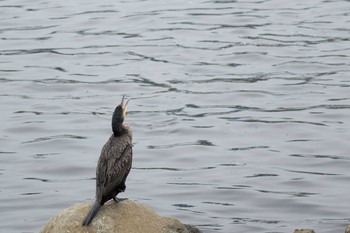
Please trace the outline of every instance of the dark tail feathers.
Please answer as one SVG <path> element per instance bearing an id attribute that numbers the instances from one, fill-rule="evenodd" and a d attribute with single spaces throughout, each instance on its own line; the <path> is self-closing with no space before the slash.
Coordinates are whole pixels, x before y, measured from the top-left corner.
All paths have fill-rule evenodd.
<path id="1" fill-rule="evenodd" d="M 94 217 L 97 213 L 101 207 L 101 206 L 96 200 L 94 204 L 86 216 L 82 223 L 83 226 L 86 226 L 90 224 Z"/>

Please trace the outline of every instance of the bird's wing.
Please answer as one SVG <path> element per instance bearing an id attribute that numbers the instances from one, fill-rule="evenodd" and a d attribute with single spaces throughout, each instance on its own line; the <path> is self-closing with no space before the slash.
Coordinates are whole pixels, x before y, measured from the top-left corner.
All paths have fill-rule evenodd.
<path id="1" fill-rule="evenodd" d="M 96 185 L 97 183 L 96 192 L 96 196 L 98 199 L 102 199 L 114 192 L 122 182 L 124 182 L 131 168 L 132 160 L 132 149 L 131 142 L 127 141 L 116 145 L 113 143 L 108 143 L 103 147 L 96 172 Z"/>
<path id="2" fill-rule="evenodd" d="M 109 186 L 113 189 L 120 185 L 124 179 L 125 176 L 127 176 L 130 170 L 132 161 L 132 148 L 130 144 L 126 144 L 128 145 L 125 145 L 124 150 L 119 154 L 121 154 L 118 158 L 118 159 L 113 160 L 108 164 L 109 170 L 108 168 L 107 176 L 109 180 L 107 182 L 107 186 Z"/>
<path id="3" fill-rule="evenodd" d="M 106 147 L 107 143 L 102 149 L 100 158 L 99 158 L 96 170 L 96 186 L 97 190 L 101 189 L 101 187 L 106 185 L 107 179 L 108 157 L 104 156 L 101 155 L 108 154 L 108 149 L 107 145 Z"/>

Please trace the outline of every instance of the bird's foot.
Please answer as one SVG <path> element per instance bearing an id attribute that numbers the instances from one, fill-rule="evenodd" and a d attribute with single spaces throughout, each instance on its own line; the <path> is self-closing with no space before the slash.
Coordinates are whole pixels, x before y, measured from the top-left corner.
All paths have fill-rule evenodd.
<path id="1" fill-rule="evenodd" d="M 120 198 L 114 197 L 113 200 L 117 203 L 127 200 L 129 199 L 125 198 Z"/>

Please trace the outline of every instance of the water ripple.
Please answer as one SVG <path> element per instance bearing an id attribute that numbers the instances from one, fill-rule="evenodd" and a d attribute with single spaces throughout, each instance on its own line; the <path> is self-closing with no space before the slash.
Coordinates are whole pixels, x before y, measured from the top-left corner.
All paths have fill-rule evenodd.
<path id="1" fill-rule="evenodd" d="M 63 139 L 87 139 L 87 137 L 76 135 L 72 135 L 67 134 L 63 135 L 56 135 L 52 136 L 44 137 L 37 138 L 33 140 L 22 142 L 25 143 L 34 143 L 46 141 L 50 140 Z"/>
<path id="2" fill-rule="evenodd" d="M 296 170 L 292 170 L 286 169 L 285 171 L 291 172 L 294 173 L 300 173 L 314 175 L 329 176 L 337 176 L 342 174 L 336 173 L 332 173 L 318 172 L 306 171 Z"/>
<path id="3" fill-rule="evenodd" d="M 6 215 L 2 216 L 0 228 L 7 232 L 37 232 L 48 217 L 73 203 L 93 198 L 95 167 L 101 148 L 110 134 L 110 119 L 113 109 L 124 93 L 131 98 L 126 121 L 132 126 L 134 134 L 134 163 L 128 182 L 126 195 L 132 199 L 141 200 L 162 212 L 196 225 L 204 232 L 284 232 L 288 229 L 304 227 L 317 229 L 319 233 L 344 231 L 344 227 L 349 221 L 346 203 L 350 202 L 348 193 L 349 169 L 349 73 L 349 12 L 348 1 L 274 1 L 264 0 L 242 1 L 218 0 L 167 2 L 146 0 L 97 2 L 41 1 L 31 2 L 2 0 L 0 4 L 0 42 L 0 103 L 2 107 L 0 130 L 0 152 L 2 185 L 1 198 Z"/>
<path id="4" fill-rule="evenodd" d="M 148 149 L 167 149 L 176 147 L 187 146 L 193 145 L 206 146 L 215 146 L 212 142 L 205 140 L 199 140 L 195 142 L 188 142 L 178 143 L 167 145 L 156 146 L 150 145 L 149 144 Z"/>

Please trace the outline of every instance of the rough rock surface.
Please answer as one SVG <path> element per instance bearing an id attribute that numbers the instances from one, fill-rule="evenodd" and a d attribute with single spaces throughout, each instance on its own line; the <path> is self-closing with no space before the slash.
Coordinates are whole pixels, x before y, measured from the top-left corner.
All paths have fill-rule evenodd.
<path id="1" fill-rule="evenodd" d="M 315 233 L 315 231 L 311 229 L 297 229 L 293 232 L 296 233 Z"/>
<path id="2" fill-rule="evenodd" d="M 201 233 L 198 229 L 192 226 L 183 224 L 176 219 L 159 216 L 159 215 L 149 208 L 143 205 L 130 200 L 126 200 L 117 204 L 113 201 L 108 202 L 102 207 L 88 227 L 84 227 L 81 225 L 84 218 L 93 203 L 84 203 L 76 204 L 64 210 L 57 215 L 51 218 L 46 225 L 42 228 L 41 233 L 66 233 L 70 232 L 79 233 L 110 233 L 108 232 L 126 233 Z"/>
<path id="3" fill-rule="evenodd" d="M 346 228 L 345 233 L 350 233 L 350 226 L 349 224 Z"/>

